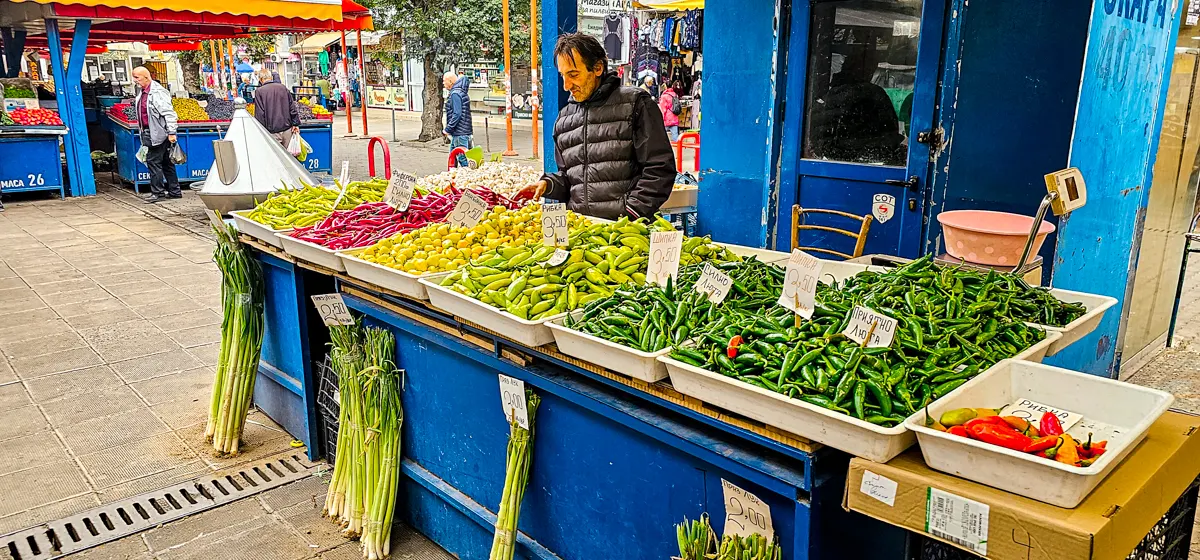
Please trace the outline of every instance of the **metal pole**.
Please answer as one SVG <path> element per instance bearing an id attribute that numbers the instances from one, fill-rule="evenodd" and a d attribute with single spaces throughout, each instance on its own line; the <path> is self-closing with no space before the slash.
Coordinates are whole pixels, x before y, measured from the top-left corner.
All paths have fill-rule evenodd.
<path id="1" fill-rule="evenodd" d="M 391 111 L 392 137 L 392 142 L 398 142 L 398 139 L 396 129 L 396 114 L 395 116 L 396 108 L 392 106 Z"/>
<path id="2" fill-rule="evenodd" d="M 490 140 L 490 130 L 488 122 L 488 117 L 486 116 L 484 117 L 485 141 L 485 149 L 489 154 L 491 153 Z"/>
<path id="3" fill-rule="evenodd" d="M 539 51 L 537 22 L 538 18 L 538 0 L 530 0 L 531 57 L 530 61 L 531 81 L 531 107 L 532 111 L 531 118 L 533 159 L 537 159 L 540 152 L 539 147 L 539 135 L 540 129 L 539 110 L 538 106 L 540 102 L 538 95 L 539 89 L 539 61 L 538 57 Z"/>
<path id="4" fill-rule="evenodd" d="M 346 107 L 347 136 L 354 136 L 352 128 L 352 100 L 350 96 L 349 87 L 350 79 L 345 31 L 341 31 L 341 47 L 342 51 L 341 64 L 346 81 L 343 85 L 345 86 L 342 92 L 342 96 Z"/>
<path id="5" fill-rule="evenodd" d="M 362 43 L 361 30 L 356 30 L 358 49 L 358 58 L 360 74 L 360 91 L 363 137 L 369 137 L 367 119 L 367 96 L 365 90 L 366 84 L 365 61 L 365 54 Z"/>
<path id="6" fill-rule="evenodd" d="M 504 82 L 506 101 L 505 105 L 506 115 L 506 127 L 507 147 L 503 154 L 505 156 L 515 156 L 519 154 L 513 149 L 512 129 L 511 60 L 510 27 L 509 8 L 509 0 L 502 0 L 502 15 L 505 70 L 505 82 Z"/>

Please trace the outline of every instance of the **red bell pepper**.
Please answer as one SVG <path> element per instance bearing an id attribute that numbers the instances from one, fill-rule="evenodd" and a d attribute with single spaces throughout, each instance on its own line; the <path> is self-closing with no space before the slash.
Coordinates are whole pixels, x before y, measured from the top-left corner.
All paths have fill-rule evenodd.
<path id="1" fill-rule="evenodd" d="M 1039 431 L 1044 436 L 1053 436 L 1062 435 L 1064 432 L 1059 418 L 1051 412 L 1047 411 L 1042 416 L 1039 423 Z"/>

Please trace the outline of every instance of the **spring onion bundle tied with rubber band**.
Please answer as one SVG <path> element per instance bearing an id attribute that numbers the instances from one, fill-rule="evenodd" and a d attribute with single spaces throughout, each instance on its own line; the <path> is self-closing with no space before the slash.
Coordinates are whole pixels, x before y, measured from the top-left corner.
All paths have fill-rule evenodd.
<path id="1" fill-rule="evenodd" d="M 395 337 L 386 329 L 354 325 L 331 327 L 331 364 L 339 379 L 340 406 L 337 454 L 324 512 L 342 525 L 347 536 L 361 536 L 363 556 L 369 560 L 385 559 L 390 552 L 390 535 L 398 486 L 401 436 L 403 413 L 401 402 L 401 374 L 394 363 Z"/>
<path id="2" fill-rule="evenodd" d="M 526 398 L 529 429 L 522 428 L 514 418 L 510 423 L 510 434 L 507 451 L 507 462 L 505 483 L 503 489 L 501 502 L 498 510 L 495 534 L 489 560 L 511 560 L 514 556 L 516 534 L 521 502 L 526 488 L 532 457 L 533 430 L 535 421 L 536 411 L 540 403 L 540 398 L 531 390 L 526 389 Z"/>
<path id="3" fill-rule="evenodd" d="M 231 225 L 219 228 L 213 227 L 217 237 L 214 259 L 222 273 L 222 299 L 224 308 L 221 345 L 205 437 L 219 453 L 236 454 L 251 402 L 264 334 L 264 307 L 265 289 L 262 271 L 258 262 L 245 251 L 238 239 L 238 233 Z"/>

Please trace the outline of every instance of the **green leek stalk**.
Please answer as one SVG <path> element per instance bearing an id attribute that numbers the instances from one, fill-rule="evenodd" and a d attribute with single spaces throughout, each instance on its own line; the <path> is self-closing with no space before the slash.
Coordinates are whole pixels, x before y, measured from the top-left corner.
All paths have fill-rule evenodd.
<path id="1" fill-rule="evenodd" d="M 680 554 L 679 558 L 683 560 L 707 560 L 712 558 L 711 554 L 717 544 L 715 533 L 711 527 L 707 513 L 701 515 L 700 520 L 690 521 L 685 517 L 683 523 L 676 525 L 677 537 Z"/>
<path id="2" fill-rule="evenodd" d="M 720 549 L 716 560 L 781 560 L 781 548 L 776 540 L 755 533 L 748 537 L 738 537 L 734 535 L 725 535 L 720 544 Z"/>
<path id="3" fill-rule="evenodd" d="M 258 367 L 265 326 L 263 314 L 265 289 L 262 271 L 258 262 L 246 251 L 238 240 L 238 233 L 232 226 L 226 225 L 222 228 L 213 227 L 217 240 L 214 259 L 222 273 L 222 299 L 224 307 L 221 344 L 205 436 L 219 454 L 237 454 L 246 419 L 251 403 Z"/>
<path id="4" fill-rule="evenodd" d="M 494 538 L 489 560 L 512 560 L 515 552 L 515 539 L 521 503 L 527 485 L 532 456 L 533 431 L 537 407 L 540 403 L 540 399 L 532 390 L 526 389 L 527 410 L 529 429 L 522 428 L 514 418 L 510 423 L 510 434 L 507 450 L 506 478 L 498 511 Z"/>

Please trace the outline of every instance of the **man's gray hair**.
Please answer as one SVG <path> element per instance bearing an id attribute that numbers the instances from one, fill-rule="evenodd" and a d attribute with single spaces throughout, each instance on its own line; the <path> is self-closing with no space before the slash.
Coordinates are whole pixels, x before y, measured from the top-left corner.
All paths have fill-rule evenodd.
<path id="1" fill-rule="evenodd" d="M 459 77 L 457 73 L 450 71 L 446 71 L 443 76 L 443 80 L 448 79 L 452 79 L 456 81 L 457 81 Z"/>
<path id="2" fill-rule="evenodd" d="M 274 79 L 272 71 L 268 69 L 264 66 L 257 71 L 260 83 L 264 83 L 275 80 Z"/>

